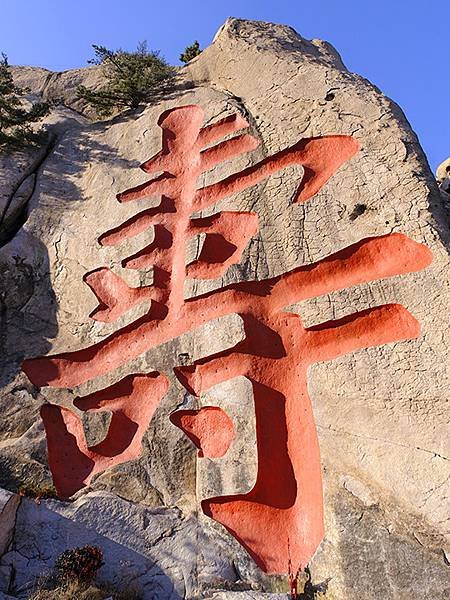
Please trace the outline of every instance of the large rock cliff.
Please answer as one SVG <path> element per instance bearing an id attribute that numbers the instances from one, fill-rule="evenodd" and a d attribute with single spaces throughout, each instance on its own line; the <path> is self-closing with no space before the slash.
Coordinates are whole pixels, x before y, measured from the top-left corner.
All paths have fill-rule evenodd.
<path id="1" fill-rule="evenodd" d="M 400 108 L 362 77 L 349 72 L 336 51 L 325 41 L 304 39 L 289 27 L 230 18 L 218 32 L 213 43 L 179 72 L 175 88 L 158 102 L 103 122 L 93 122 L 88 108 L 76 99 L 76 85 L 96 86 L 102 81 L 99 67 L 56 73 L 33 67 L 16 67 L 15 78 L 36 95 L 59 102 L 47 119 L 48 143 L 45 148 L 1 157 L 0 211 L 0 316 L 1 364 L 0 485 L 13 492 L 22 486 L 42 487 L 51 483 L 45 432 L 38 410 L 46 403 L 68 407 L 81 417 L 89 446 L 105 438 L 111 413 L 79 412 L 72 401 L 113 384 L 129 374 L 159 371 L 170 379 L 170 389 L 159 404 L 144 435 L 141 456 L 100 472 L 68 502 L 22 500 L 16 514 L 14 532 L 0 563 L 2 591 L 25 599 L 34 577 L 52 566 L 56 556 L 68 547 L 91 542 L 104 548 L 105 562 L 99 577 L 121 588 L 133 581 L 147 599 L 248 597 L 242 591 L 276 592 L 284 589 L 280 577 L 265 575 L 241 546 L 223 527 L 202 514 L 200 501 L 210 496 L 244 494 L 255 485 L 258 465 L 255 413 L 249 380 L 236 376 L 195 398 L 174 377 L 173 368 L 230 348 L 243 337 L 239 316 L 227 315 L 141 353 L 138 357 L 101 376 L 72 387 L 40 387 L 21 370 L 24 359 L 76 351 L 96 344 L 145 315 L 149 302 L 138 303 L 112 323 L 89 318 L 99 302 L 82 278 L 100 267 L 108 267 L 133 287 L 152 282 L 152 269 L 126 269 L 121 261 L 152 242 L 147 231 L 119 246 L 100 246 L 98 237 L 136 215 L 136 203 L 118 203 L 115 195 L 149 180 L 137 167 L 161 150 L 160 114 L 177 106 L 198 105 L 204 110 L 204 127 L 237 113 L 249 123 L 249 132 L 260 142 L 256 149 L 208 170 L 197 185 L 207 186 L 251 166 L 305 139 L 341 134 L 357 140 L 360 150 L 305 202 L 293 202 L 304 169 L 296 164 L 224 199 L 199 217 L 224 210 L 256 212 L 260 228 L 245 247 L 241 260 L 214 280 L 187 279 L 184 296 L 192 297 L 244 280 L 263 280 L 318 261 L 364 239 L 399 232 L 427 246 L 434 256 L 431 265 L 421 271 L 368 281 L 297 302 L 289 309 L 310 327 L 388 303 L 402 304 L 420 324 L 421 334 L 312 364 L 307 381 L 319 437 L 324 485 L 325 536 L 310 565 L 314 583 L 327 582 L 329 597 L 338 600 L 448 599 L 448 430 L 446 424 L 448 393 L 448 228 L 441 196 L 419 144 Z M 221 406 L 234 422 L 234 440 L 224 457 L 197 458 L 195 447 L 168 418 L 176 408 L 192 409 L 207 405 Z M 187 249 L 192 261 L 201 256 L 202 236 Z M 139 201 L 139 210 L 155 207 L 154 198 Z"/>

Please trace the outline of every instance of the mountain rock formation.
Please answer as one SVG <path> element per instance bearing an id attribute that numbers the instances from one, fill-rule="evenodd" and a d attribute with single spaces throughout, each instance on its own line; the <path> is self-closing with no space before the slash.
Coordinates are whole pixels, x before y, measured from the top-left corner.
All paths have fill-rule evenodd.
<path id="1" fill-rule="evenodd" d="M 400 108 L 365 79 L 348 71 L 334 48 L 324 41 L 304 39 L 287 26 L 229 18 L 208 48 L 179 71 L 176 86 L 168 95 L 138 111 L 95 123 L 87 106 L 75 98 L 78 84 L 94 87 L 102 81 L 100 66 L 55 73 L 37 67 L 15 67 L 15 80 L 40 97 L 58 102 L 46 121 L 49 142 L 43 148 L 0 156 L 0 410 L 0 508 L 0 591 L 14 598 L 27 598 L 35 577 L 51 567 L 64 549 L 91 543 L 102 548 L 106 559 L 98 578 L 121 589 L 133 582 L 146 599 L 218 599 L 263 598 L 286 590 L 286 577 L 264 573 L 233 535 L 202 512 L 202 499 L 249 493 L 270 457 L 259 455 L 253 389 L 246 377 L 235 376 L 199 394 L 174 375 L 174 366 L 189 374 L 190 365 L 237 345 L 247 333 L 238 314 L 227 314 L 144 350 L 117 368 L 106 358 L 104 373 L 90 380 L 82 375 L 96 364 L 89 352 L 72 365 L 73 384 L 44 385 L 62 372 L 38 361 L 33 371 L 21 366 L 30 359 L 75 352 L 99 344 L 147 316 L 151 296 L 133 299 L 122 312 L 114 303 L 131 287 L 150 286 L 158 278 L 147 262 L 126 266 L 125 257 L 140 257 L 154 238 L 147 228 L 113 246 L 97 241 L 143 210 L 151 216 L 161 196 L 119 203 L 115 196 L 150 180 L 138 167 L 161 151 L 160 115 L 180 106 L 195 105 L 205 111 L 201 127 L 240 118 L 258 144 L 232 159 L 215 162 L 198 178 L 197 187 L 210 186 L 267 160 L 304 139 L 344 135 L 355 141 L 354 152 L 306 197 L 298 201 L 299 181 L 304 189 L 311 177 L 308 165 L 293 164 L 230 194 L 197 213 L 197 234 L 187 246 L 187 261 L 197 278 L 186 279 L 184 298 L 191 298 L 246 281 L 268 280 L 335 255 L 347 260 L 355 250 L 344 249 L 370 238 L 401 234 L 431 250 L 432 262 L 414 270 L 406 268 L 404 245 L 378 245 L 372 268 L 389 261 L 393 274 L 358 278 L 352 284 L 307 295 L 290 305 L 289 312 L 301 317 L 304 328 L 319 332 L 323 323 L 337 320 L 343 327 L 351 315 L 386 305 L 402 306 L 418 324 L 414 334 L 395 338 L 396 320 L 387 323 L 389 340 L 330 359 L 325 352 L 307 371 L 307 386 L 317 428 L 322 467 L 325 535 L 310 564 L 312 578 L 333 600 L 443 600 L 449 598 L 448 421 L 449 378 L 448 221 L 440 192 L 416 137 Z M 89 448 L 101 443 L 115 418 L 113 409 L 100 412 L 79 409 L 93 404 L 97 393 L 134 374 L 156 373 L 168 378 L 168 390 L 154 408 L 150 423 L 142 421 L 142 448 L 118 465 L 111 461 L 67 501 L 52 499 L 37 502 L 10 493 L 26 486 L 41 488 L 52 484 L 41 406 L 63 406 L 81 419 Z M 224 227 L 212 240 L 200 228 L 217 212 L 255 214 L 258 221 Z M 62 455 L 77 436 L 71 433 L 58 439 L 60 472 L 65 477 L 76 464 Z M 289 433 L 290 453 L 299 452 L 301 472 L 309 473 L 306 449 L 296 447 L 295 429 Z M 169 416 L 179 408 L 188 413 L 189 439 Z M 289 497 L 282 478 L 274 478 L 268 494 L 281 499 Z M 213 261 L 226 263 L 227 268 L 211 279 L 204 276 Z M 114 356 L 131 355 L 137 338 L 128 338 Z M 214 427 L 202 408 L 216 406 Z M 99 268 L 109 268 L 108 285 L 98 279 Z M 94 313 L 108 315 L 114 309 L 114 320 L 89 318 Z M 298 422 L 298 441 L 304 439 L 301 418 Z M 210 437 L 223 426 L 226 430 L 220 439 Z M 155 228 L 155 243 L 166 244 Z M 119 441 L 105 456 L 117 454 Z M 234 232 L 233 243 L 221 241 Z M 355 335 L 365 337 L 365 325 Z M 124 430 L 118 425 L 116 441 Z"/>

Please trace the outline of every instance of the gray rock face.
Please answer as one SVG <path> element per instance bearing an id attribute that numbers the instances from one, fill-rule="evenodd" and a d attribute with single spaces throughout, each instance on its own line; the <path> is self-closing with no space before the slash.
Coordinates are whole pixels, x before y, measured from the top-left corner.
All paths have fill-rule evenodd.
<path id="1" fill-rule="evenodd" d="M 19 502 L 19 498 L 13 494 L 4 490 L 0 490 L 0 555 L 3 555 L 8 548 L 12 540 L 15 525 L 16 513 Z"/>
<path id="2" fill-rule="evenodd" d="M 73 546 L 95 545 L 102 548 L 105 558 L 105 566 L 99 572 L 98 583 L 108 583 L 119 589 L 126 587 L 133 581 L 144 591 L 145 597 L 167 599 L 189 597 L 193 589 L 192 554 L 191 543 L 197 536 L 193 519 L 181 523 L 179 510 L 166 508 L 150 509 L 126 502 L 113 495 L 92 493 L 69 505 L 49 501 L 39 504 L 27 499 L 22 502 L 19 512 L 13 547 L 3 557 L 2 564 L 16 566 L 16 576 L 10 592 L 19 597 L 27 597 L 30 590 L 30 581 L 51 569 L 55 560 L 66 548 L 68 543 Z M 159 560 L 164 556 L 163 564 Z"/>
<path id="3" fill-rule="evenodd" d="M 0 556 L 2 556 L 9 550 L 14 537 L 17 511 L 19 504 L 19 497 L 5 490 L 0 489 Z M 8 590 L 10 581 L 13 574 L 12 566 L 3 564 L 0 567 L 0 588 Z"/>
<path id="4" fill-rule="evenodd" d="M 159 370 L 171 378 L 171 389 L 161 402 L 144 436 L 142 457 L 101 473 L 71 503 L 22 501 L 12 547 L 2 558 L 0 568 L 17 574 L 2 590 L 24 599 L 35 575 L 51 567 L 58 554 L 67 548 L 94 542 L 105 550 L 106 563 L 100 576 L 120 587 L 132 578 L 147 598 L 256 598 L 264 592 L 286 592 L 286 581 L 264 575 L 232 536 L 201 513 L 200 500 L 213 495 L 244 493 L 251 489 L 258 473 L 253 399 L 247 380 L 238 377 L 209 390 L 200 400 L 190 397 L 171 374 L 173 366 L 232 347 L 243 333 L 237 315 L 215 321 L 151 350 L 112 373 L 72 389 L 36 388 L 21 371 L 22 359 L 77 350 L 94 344 L 145 313 L 149 306 L 137 305 L 115 323 L 103 324 L 88 318 L 98 302 L 83 281 L 85 273 L 106 265 L 134 286 L 151 282 L 151 273 L 121 268 L 121 260 L 150 242 L 144 235 L 116 248 L 98 246 L 97 237 L 135 215 L 136 205 L 116 203 L 115 194 L 149 179 L 137 167 L 160 150 L 161 136 L 157 121 L 163 110 L 193 103 L 205 109 L 205 125 L 236 112 L 246 117 L 260 147 L 206 173 L 199 186 L 215 182 L 305 138 L 333 134 L 351 135 L 358 140 L 362 149 L 335 174 L 314 197 L 301 205 L 290 202 L 302 173 L 300 167 L 290 167 L 259 184 L 218 203 L 213 210 L 253 210 L 259 217 L 259 233 L 250 240 L 239 265 L 232 265 L 220 280 L 187 282 L 186 298 L 238 281 L 271 277 L 300 265 L 312 263 L 365 238 L 400 231 L 432 250 L 434 263 L 424 271 L 371 282 L 293 305 L 307 327 L 389 302 L 401 303 L 421 322 L 421 337 L 363 350 L 312 366 L 307 379 L 318 429 L 324 475 L 325 538 L 311 564 L 314 583 L 328 582 L 327 598 L 338 600 L 430 600 L 449 598 L 448 569 L 444 553 L 449 533 L 448 494 L 448 298 L 448 226 L 441 196 L 418 142 L 400 109 L 364 79 L 347 71 L 336 51 L 327 42 L 305 40 L 288 27 L 231 19 L 220 29 L 212 45 L 180 71 L 178 89 L 154 106 L 101 123 L 89 123 L 87 107 L 76 103 L 76 85 L 98 86 L 101 75 L 94 67 L 55 74 L 28 66 L 16 69 L 17 81 L 45 98 L 59 99 L 62 103 L 47 120 L 53 141 L 39 152 L 0 158 L 0 223 L 0 320 L 1 366 L 0 485 L 13 490 L 25 483 L 50 484 L 44 429 L 37 412 L 45 401 L 73 408 L 73 398 L 96 391 L 130 373 Z M 218 404 L 232 417 L 237 435 L 224 458 L 198 459 L 191 443 L 167 418 L 174 409 Z M 95 414 L 83 420 L 87 438 L 91 445 L 103 439 L 109 419 Z M 152 201 L 143 200 L 140 209 L 152 206 Z M 190 249 L 198 257 L 200 244 Z"/>

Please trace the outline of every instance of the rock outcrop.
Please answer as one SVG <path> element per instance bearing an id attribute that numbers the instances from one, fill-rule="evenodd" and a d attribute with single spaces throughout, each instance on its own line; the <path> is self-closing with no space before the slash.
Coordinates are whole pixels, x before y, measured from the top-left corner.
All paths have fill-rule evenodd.
<path id="1" fill-rule="evenodd" d="M 73 371 L 75 385 L 56 387 L 41 385 L 59 372 L 22 371 L 23 360 L 78 351 L 99 343 L 146 316 L 150 302 L 130 302 L 125 313 L 113 308 L 115 284 L 93 294 L 84 276 L 107 267 L 132 287 L 147 286 L 154 280 L 151 268 L 125 268 L 123 258 L 137 256 L 153 240 L 146 231 L 117 245 L 100 245 L 97 240 L 144 209 L 151 216 L 160 198 L 118 203 L 115 195 L 145 183 L 150 178 L 137 168 L 161 150 L 160 114 L 183 105 L 199 105 L 205 113 L 203 127 L 237 115 L 249 124 L 248 132 L 260 142 L 257 148 L 211 168 L 199 178 L 198 188 L 211 185 L 290 148 L 303 139 L 337 135 L 355 139 L 355 152 L 302 201 L 297 203 L 299 183 L 312 180 L 308 165 L 294 164 L 228 196 L 194 216 L 198 219 L 223 211 L 257 214 L 258 234 L 251 223 L 240 229 L 232 246 L 243 252 L 240 260 L 228 260 L 228 269 L 213 279 L 187 279 L 184 294 L 187 299 L 245 281 L 266 280 L 324 259 L 360 242 L 378 236 L 401 234 L 431 250 L 433 263 L 406 270 L 402 246 L 377 247 L 378 259 L 398 266 L 387 274 L 356 279 L 352 285 L 311 294 L 289 308 L 312 332 L 331 320 L 344 325 L 353 314 L 384 305 L 402 305 L 418 325 L 412 334 L 394 337 L 395 318 L 387 341 L 331 359 L 325 355 L 309 368 L 307 382 L 319 438 L 324 486 L 325 537 L 310 564 L 314 583 L 322 583 L 333 600 L 430 600 L 448 598 L 448 387 L 448 223 L 441 195 L 418 142 L 401 110 L 365 79 L 348 72 L 336 51 L 323 40 L 305 40 L 289 27 L 230 18 L 220 30 L 213 43 L 179 72 L 177 87 L 157 103 L 107 121 L 92 123 L 88 108 L 76 99 L 76 85 L 96 86 L 102 79 L 98 67 L 55 73 L 27 66 L 16 69 L 17 81 L 39 96 L 61 102 L 48 118 L 49 144 L 39 151 L 1 157 L 0 219 L 0 316 L 1 366 L 0 485 L 12 491 L 29 484 L 38 488 L 51 483 L 44 426 L 39 414 L 42 404 L 60 405 L 81 419 L 89 448 L 102 443 L 115 413 L 80 410 L 94 394 L 135 373 L 163 373 L 170 384 L 142 437 L 142 455 L 101 471 L 68 502 L 23 500 L 18 508 L 14 535 L 0 562 L 0 572 L 10 574 L 1 591 L 25 599 L 35 576 L 52 566 L 56 557 L 66 548 L 89 543 L 102 546 L 106 561 L 98 576 L 120 588 L 133 581 L 146 598 L 241 598 L 286 591 L 285 578 L 265 575 L 233 536 L 201 512 L 201 499 L 249 493 L 258 477 L 257 426 L 252 388 L 246 377 L 231 378 L 195 397 L 172 373 L 176 365 L 187 374 L 191 364 L 231 348 L 243 339 L 243 324 L 236 314 L 221 317 L 140 353 L 137 357 L 91 380 L 78 377 L 89 362 L 88 354 Z M 168 416 L 176 410 L 197 411 L 216 405 L 231 418 L 233 433 L 203 456 Z M 188 264 L 210 257 L 204 232 L 188 248 Z M 202 449 L 211 430 L 197 423 L 190 433 Z M 89 315 L 113 311 L 118 320 L 92 320 Z M 223 262 L 231 250 L 223 244 Z"/>
<path id="2" fill-rule="evenodd" d="M 436 172 L 436 177 L 441 191 L 450 196 L 450 158 L 442 162 L 439 166 Z"/>

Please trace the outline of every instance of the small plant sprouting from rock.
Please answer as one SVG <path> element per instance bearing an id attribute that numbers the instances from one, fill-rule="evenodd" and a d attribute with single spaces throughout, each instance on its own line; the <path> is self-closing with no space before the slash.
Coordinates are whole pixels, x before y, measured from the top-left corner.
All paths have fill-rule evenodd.
<path id="1" fill-rule="evenodd" d="M 187 63 L 194 58 L 199 55 L 202 51 L 200 48 L 199 42 L 197 40 L 191 45 L 186 47 L 184 51 L 180 55 L 180 61 L 184 63 Z"/>
<path id="2" fill-rule="evenodd" d="M 292 564 L 289 538 L 288 540 L 288 553 L 289 557 L 288 564 L 288 576 L 290 595 L 291 600 L 298 600 L 298 591 L 299 579 L 302 571 L 299 566 L 295 572 Z"/>
<path id="3" fill-rule="evenodd" d="M 50 485 L 41 485 L 38 484 L 34 485 L 23 485 L 18 488 L 18 494 L 23 497 L 33 498 L 38 505 L 42 499 L 58 499 L 58 495 L 54 486 Z"/>
<path id="4" fill-rule="evenodd" d="M 95 577 L 98 571 L 103 564 L 103 552 L 97 547 L 87 545 L 83 547 L 79 547 L 63 552 L 56 561 L 55 568 L 62 579 L 75 579 L 86 582 L 92 581 Z"/>
<path id="5" fill-rule="evenodd" d="M 27 145 L 34 145 L 39 142 L 41 136 L 40 133 L 32 129 L 31 124 L 41 120 L 50 111 L 50 104 L 43 102 L 33 103 L 29 109 L 24 106 L 24 97 L 29 90 L 21 88 L 14 83 L 12 72 L 6 54 L 2 53 L 0 61 L 0 151 L 17 149 Z"/>
<path id="6" fill-rule="evenodd" d="M 312 584 L 311 571 L 307 565 L 303 571 L 300 565 L 295 571 L 292 563 L 290 549 L 290 544 L 288 538 L 288 556 L 289 554 L 288 568 L 289 596 L 290 600 L 333 600 L 330 596 L 326 595 L 329 579 L 317 585 Z M 299 592 L 300 586 L 303 588 L 303 592 Z"/>
<path id="7" fill-rule="evenodd" d="M 327 593 L 329 579 L 316 585 L 313 584 L 310 570 L 308 566 L 306 566 L 303 572 L 300 567 L 294 573 L 291 561 L 289 561 L 288 580 L 289 580 L 290 598 L 292 600 L 333 600 L 332 596 Z M 300 585 L 303 587 L 303 591 L 299 592 Z"/>
<path id="8" fill-rule="evenodd" d="M 78 86 L 78 96 L 90 104 L 99 116 L 106 117 L 117 111 L 128 109 L 135 109 L 141 104 L 150 102 L 154 97 L 171 83 L 176 71 L 155 51 L 149 50 L 145 41 L 139 43 L 135 51 L 129 52 L 121 49 L 115 50 L 110 50 L 103 46 L 93 45 L 95 56 L 89 63 L 102 66 L 105 79 L 105 85 L 97 90 L 90 89 L 83 86 Z"/>
<path id="9" fill-rule="evenodd" d="M 289 580 L 289 584 L 290 596 L 291 600 L 297 600 L 299 599 L 298 592 L 298 582 L 301 572 L 299 568 L 296 573 L 294 573 L 290 571 L 288 575 Z"/>

